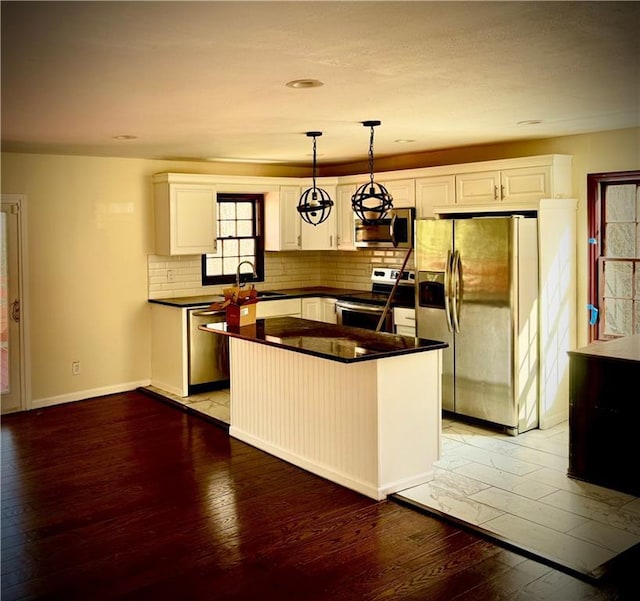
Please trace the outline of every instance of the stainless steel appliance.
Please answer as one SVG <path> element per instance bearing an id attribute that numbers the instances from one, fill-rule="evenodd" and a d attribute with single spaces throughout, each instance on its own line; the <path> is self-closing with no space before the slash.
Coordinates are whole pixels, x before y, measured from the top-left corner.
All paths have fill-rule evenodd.
<path id="1" fill-rule="evenodd" d="M 441 340 L 450 344 L 443 357 L 443 410 L 497 424 L 513 435 L 538 426 L 538 265 L 537 220 L 534 216 L 476 216 L 471 218 L 416 220 L 416 316 L 418 337 Z M 550 288 L 544 294 L 554 294 Z"/>
<path id="2" fill-rule="evenodd" d="M 385 248 L 406 249 L 413 248 L 413 234 L 415 210 L 411 208 L 399 208 L 390 210 L 385 218 L 375 223 L 366 223 L 359 219 L 355 219 L 355 227 L 354 236 L 355 246 L 359 248 Z"/>
<path id="3" fill-rule="evenodd" d="M 399 273 L 399 269 L 375 267 L 372 271 L 371 279 L 372 283 L 372 290 L 338 297 L 336 303 L 337 324 L 339 324 L 376 330 Z M 415 303 L 415 274 L 412 270 L 402 272 L 395 292 L 380 331 L 385 332 L 394 332 L 392 307 L 413 307 Z"/>
<path id="4" fill-rule="evenodd" d="M 214 311 L 202 307 L 188 309 L 188 380 L 189 394 L 200 391 L 221 386 L 228 384 L 229 378 L 229 361 L 228 338 L 199 330 L 199 326 L 204 324 L 225 321 L 226 316 L 225 311 Z"/>

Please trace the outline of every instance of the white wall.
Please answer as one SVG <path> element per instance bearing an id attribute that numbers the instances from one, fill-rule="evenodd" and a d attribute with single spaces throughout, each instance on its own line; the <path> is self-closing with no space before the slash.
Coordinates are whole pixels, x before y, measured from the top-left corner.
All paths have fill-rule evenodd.
<path id="1" fill-rule="evenodd" d="M 284 176 L 308 176 L 308 170 L 259 167 L 217 166 L 200 163 L 2 153 L 2 193 L 27 195 L 29 312 L 33 406 L 52 404 L 131 388 L 148 382 L 150 375 L 150 329 L 148 297 L 149 256 L 153 250 L 151 174 L 162 172 L 225 173 Z M 640 128 L 593 134 L 422 155 L 422 164 L 414 157 L 375 160 L 377 168 L 384 170 L 520 156 L 559 153 L 573 155 L 574 194 L 578 201 L 578 346 L 586 344 L 588 327 L 587 296 L 587 248 L 586 175 L 591 173 L 640 169 Z M 310 275 L 309 264 L 321 265 L 322 284 L 333 285 L 355 283 L 358 288 L 367 287 L 366 278 L 371 263 L 401 264 L 402 255 L 355 254 L 359 261 L 351 262 L 349 253 L 331 253 L 304 253 L 307 257 L 298 261 L 300 284 Z M 282 277 L 284 260 L 293 253 L 267 257 L 267 286 L 285 287 Z M 71 375 L 71 362 L 81 361 L 81 375 Z"/>

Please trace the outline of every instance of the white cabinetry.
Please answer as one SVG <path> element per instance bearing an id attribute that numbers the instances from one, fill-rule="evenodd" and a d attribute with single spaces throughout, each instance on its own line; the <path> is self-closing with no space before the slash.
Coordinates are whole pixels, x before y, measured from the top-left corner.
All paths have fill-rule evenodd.
<path id="1" fill-rule="evenodd" d="M 301 302 L 299 298 L 293 299 L 282 299 L 265 301 L 261 299 L 256 305 L 256 318 L 261 319 L 273 317 L 280 317 L 284 316 L 301 317 Z"/>
<path id="2" fill-rule="evenodd" d="M 351 199 L 356 190 L 356 184 L 341 184 L 336 187 L 336 191 L 335 206 L 337 218 L 337 250 L 356 250 L 354 242 L 355 214 L 352 209 Z"/>
<path id="3" fill-rule="evenodd" d="M 188 395 L 188 335 L 187 310 L 173 306 L 151 303 L 151 385 L 181 397 Z"/>
<path id="4" fill-rule="evenodd" d="M 328 218 L 322 223 L 315 226 L 304 222 L 297 210 L 298 203 L 302 192 L 302 186 L 279 186 L 279 191 L 267 194 L 265 198 L 265 251 L 313 250 L 336 250 L 336 232 L 337 222 L 335 206 L 332 210 Z M 336 192 L 335 186 L 325 186 L 324 188 L 333 200 Z"/>
<path id="5" fill-rule="evenodd" d="M 337 323 L 337 318 L 335 308 L 336 299 L 327 297 L 302 298 L 302 318 L 329 323 Z"/>
<path id="6" fill-rule="evenodd" d="M 416 336 L 416 325 L 415 310 L 414 308 L 394 307 L 393 312 L 393 316 L 395 333 L 399 335 L 414 337 Z"/>
<path id="7" fill-rule="evenodd" d="M 277 251 L 300 250 L 301 220 L 297 212 L 297 205 L 300 195 L 300 186 L 280 186 L 278 191 L 269 193 L 265 196 L 265 251 Z"/>
<path id="8" fill-rule="evenodd" d="M 324 185 L 318 181 L 317 186 L 323 188 L 334 202 L 329 215 L 325 221 L 314 226 L 302 220 L 297 210 L 297 199 L 296 202 L 295 217 L 300 221 L 301 235 L 300 249 L 305 250 L 336 250 L 337 246 L 337 223 L 336 196 L 336 185 Z M 309 187 L 312 185 L 310 181 Z"/>
<path id="9" fill-rule="evenodd" d="M 455 176 L 451 175 L 418 178 L 415 181 L 416 209 L 416 219 L 435 218 L 433 206 L 454 204 L 455 200 Z"/>
<path id="10" fill-rule="evenodd" d="M 217 231 L 216 213 L 217 203 L 215 184 L 205 181 L 198 181 L 198 176 L 165 173 L 154 176 L 155 242 L 155 254 L 166 256 L 173 255 L 195 255 L 215 252 Z"/>
<path id="11" fill-rule="evenodd" d="M 546 166 L 524 168 L 461 174 L 456 176 L 456 204 L 467 204 L 533 201 L 549 197 L 551 193 L 551 168 Z"/>
<path id="12" fill-rule="evenodd" d="M 386 187 L 387 191 L 391 194 L 393 201 L 393 208 L 413 208 L 416 206 L 415 185 L 415 179 L 404 179 L 402 180 L 381 180 L 378 182 Z"/>

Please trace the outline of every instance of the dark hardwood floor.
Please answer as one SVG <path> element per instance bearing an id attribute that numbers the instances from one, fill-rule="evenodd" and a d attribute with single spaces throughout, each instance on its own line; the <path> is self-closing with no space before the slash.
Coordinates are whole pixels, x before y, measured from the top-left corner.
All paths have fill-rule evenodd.
<path id="1" fill-rule="evenodd" d="M 639 567 L 636 559 L 621 563 L 605 582 L 586 582 L 515 553 L 475 534 L 390 501 L 376 502 L 306 472 L 232 438 L 220 427 L 135 391 L 2 417 L 2 516 L 1 527 L 2 601 L 18 599 L 95 600 L 105 599 L 212 600 L 440 600 L 606 600 L 639 598 L 630 574 Z"/>

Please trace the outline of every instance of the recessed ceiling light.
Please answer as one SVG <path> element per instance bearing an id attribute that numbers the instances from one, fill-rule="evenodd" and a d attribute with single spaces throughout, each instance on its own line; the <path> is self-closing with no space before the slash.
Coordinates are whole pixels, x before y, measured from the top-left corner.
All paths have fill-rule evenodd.
<path id="1" fill-rule="evenodd" d="M 530 119 L 532 120 L 525 120 L 517 122 L 517 125 L 528 126 L 530 126 L 542 124 L 543 120 L 534 119 Z"/>
<path id="2" fill-rule="evenodd" d="M 415 142 L 415 139 L 397 139 L 393 141 L 396 143 L 403 144 L 407 143 L 411 143 Z"/>
<path id="3" fill-rule="evenodd" d="M 118 136 L 114 136 L 113 139 L 120 140 L 130 140 L 137 139 L 137 136 L 133 135 L 116 135 Z"/>
<path id="4" fill-rule="evenodd" d="M 297 80 L 293 80 L 286 83 L 286 86 L 297 89 L 306 88 L 321 87 L 319 86 L 325 85 L 321 81 L 314 79 L 299 79 Z"/>

